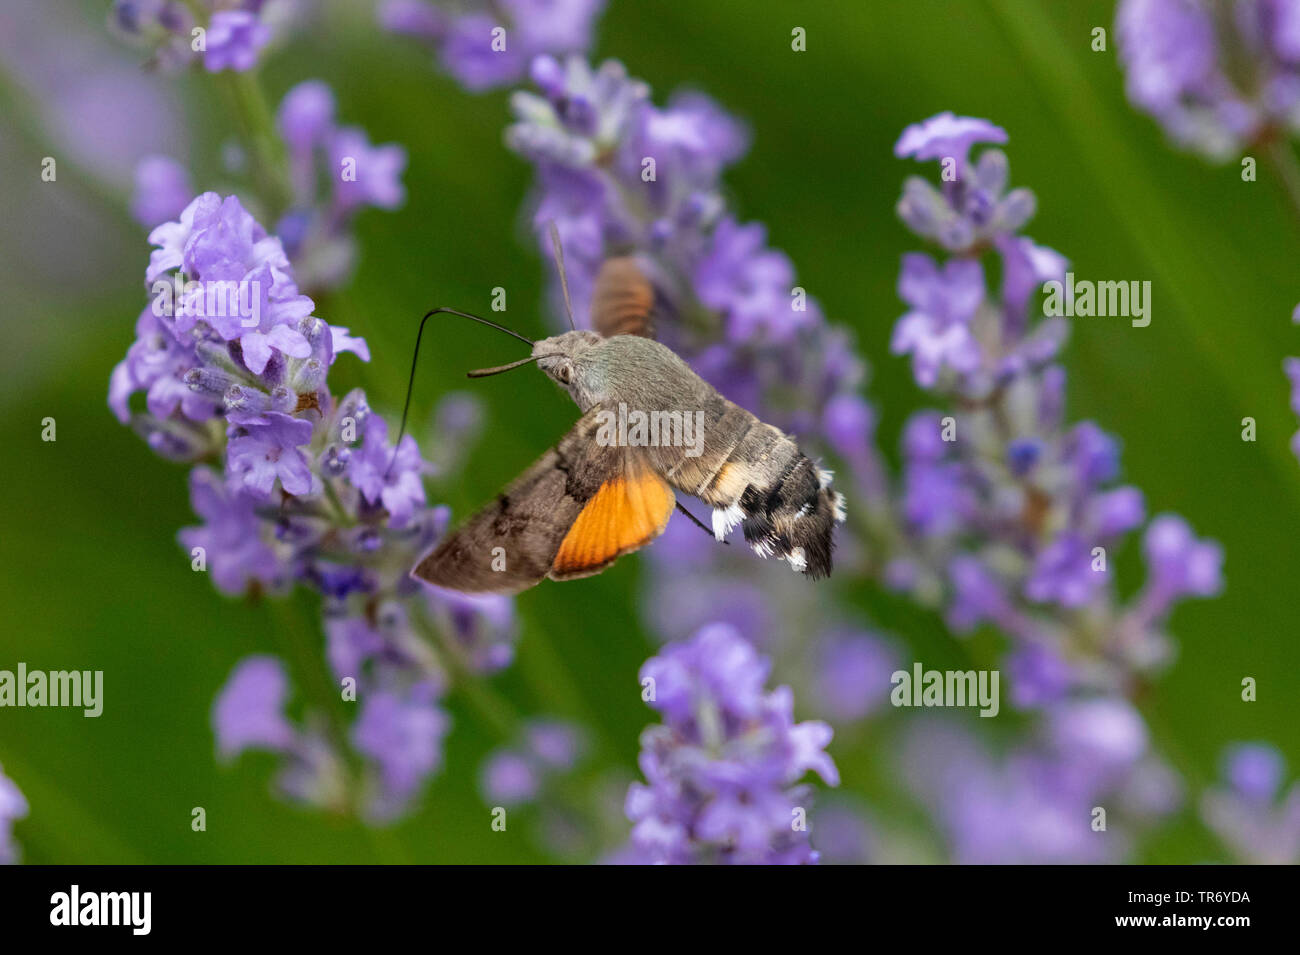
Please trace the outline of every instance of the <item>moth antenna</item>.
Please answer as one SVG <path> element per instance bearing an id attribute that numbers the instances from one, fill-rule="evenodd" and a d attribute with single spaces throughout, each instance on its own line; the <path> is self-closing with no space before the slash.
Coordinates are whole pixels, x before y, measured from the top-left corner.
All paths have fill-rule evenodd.
<path id="1" fill-rule="evenodd" d="M 473 314 L 446 307 L 439 307 L 426 312 L 420 322 L 417 333 L 399 431 L 393 455 L 385 475 L 386 480 L 397 458 L 397 448 L 405 435 L 422 337 L 425 326 L 429 318 L 436 314 L 447 313 L 475 321 L 503 332 L 527 344 L 532 347 L 535 343 L 505 326 Z"/>
<path id="2" fill-rule="evenodd" d="M 548 224 L 553 247 L 553 252 L 559 274 L 566 311 L 571 330 L 577 330 L 573 315 L 560 237 L 555 223 L 552 221 Z"/>
<path id="3" fill-rule="evenodd" d="M 479 378 L 499 374 L 521 366 L 528 363 L 536 360 L 542 356 L 531 356 L 503 365 L 490 368 L 474 370 L 467 372 L 467 377 L 472 378 Z"/>

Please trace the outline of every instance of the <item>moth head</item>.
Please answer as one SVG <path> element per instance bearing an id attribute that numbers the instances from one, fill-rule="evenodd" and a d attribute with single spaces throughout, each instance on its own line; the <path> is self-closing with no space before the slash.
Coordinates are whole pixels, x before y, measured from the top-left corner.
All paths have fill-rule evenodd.
<path id="1" fill-rule="evenodd" d="M 595 367 L 590 353 L 602 340 L 600 334 L 587 330 L 577 330 L 537 341 L 533 348 L 533 356 L 544 373 L 573 396 L 580 407 L 586 407 L 596 394 L 599 384 L 594 378 Z"/>

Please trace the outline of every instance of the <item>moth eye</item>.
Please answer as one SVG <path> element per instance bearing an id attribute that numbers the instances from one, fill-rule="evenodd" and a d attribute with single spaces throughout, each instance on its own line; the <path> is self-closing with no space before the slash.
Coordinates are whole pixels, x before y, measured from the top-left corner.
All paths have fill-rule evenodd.
<path id="1" fill-rule="evenodd" d="M 568 385 L 571 380 L 571 368 L 567 365 L 560 365 L 556 371 L 556 378 L 563 384 Z"/>

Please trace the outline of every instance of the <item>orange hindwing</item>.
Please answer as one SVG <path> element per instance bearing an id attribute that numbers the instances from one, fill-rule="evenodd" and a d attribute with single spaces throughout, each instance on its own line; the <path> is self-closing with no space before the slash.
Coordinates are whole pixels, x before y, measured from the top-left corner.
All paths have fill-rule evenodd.
<path id="1" fill-rule="evenodd" d="M 592 575 L 602 570 L 623 554 L 636 550 L 662 533 L 674 509 L 675 497 L 670 485 L 652 471 L 645 469 L 635 474 L 618 475 L 602 484 L 577 517 L 561 544 L 549 574 L 552 579 L 561 580 Z"/>

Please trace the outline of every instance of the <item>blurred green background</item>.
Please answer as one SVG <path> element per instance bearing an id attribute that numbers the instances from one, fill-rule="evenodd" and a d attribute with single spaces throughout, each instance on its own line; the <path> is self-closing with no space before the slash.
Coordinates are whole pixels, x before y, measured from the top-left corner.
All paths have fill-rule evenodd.
<path id="1" fill-rule="evenodd" d="M 899 255 L 918 247 L 892 213 L 908 165 L 891 155 L 902 127 L 942 110 L 990 118 L 1008 129 L 1012 182 L 1035 190 L 1040 210 L 1027 233 L 1067 255 L 1079 277 L 1151 280 L 1154 320 L 1143 330 L 1116 319 L 1077 320 L 1067 354 L 1070 418 L 1091 418 L 1123 439 L 1125 478 L 1145 490 L 1150 511 L 1175 510 L 1225 545 L 1227 589 L 1221 599 L 1184 604 L 1172 621 L 1181 657 L 1142 705 L 1161 745 L 1195 791 L 1213 777 L 1223 743 L 1265 737 L 1300 764 L 1300 643 L 1295 636 L 1300 467 L 1286 446 L 1296 427 L 1280 362 L 1300 344 L 1288 317 L 1299 296 L 1296 219 L 1262 161 L 1258 183 L 1170 149 L 1153 122 L 1128 107 L 1114 50 L 1091 52 L 1091 28 L 1112 26 L 1112 2 L 881 0 L 793 5 L 782 1 L 646 3 L 613 0 L 598 27 L 595 57 L 618 57 L 662 99 L 681 86 L 702 89 L 752 126 L 753 150 L 727 177 L 739 214 L 765 222 L 831 320 L 852 327 L 875 370 L 869 393 L 881 411 L 883 443 L 892 456 L 904 416 L 922 402 L 905 362 L 888 356 Z M 320 642 L 314 601 L 304 593 L 282 612 L 220 598 L 175 543 L 176 529 L 193 522 L 182 469 L 157 459 L 105 406 L 108 375 L 132 339 L 149 245 L 125 212 L 124 180 L 95 174 L 93 139 L 56 129 L 49 103 L 58 96 L 7 62 L 0 105 L 0 323 L 0 458 L 4 474 L 0 524 L 0 667 L 105 670 L 105 714 L 93 720 L 63 709 L 0 709 L 0 762 L 32 804 L 16 831 L 28 862 L 543 861 L 525 824 L 495 834 L 475 789 L 478 763 L 497 738 L 456 695 L 445 766 L 415 815 L 383 833 L 288 806 L 269 797 L 270 758 L 217 765 L 208 720 L 212 697 L 240 656 L 276 650 L 275 627 L 296 626 Z M 323 302 L 318 314 L 370 340 L 372 363 L 340 362 L 334 391 L 362 383 L 378 407 L 399 410 L 416 316 L 437 303 L 485 311 L 494 285 L 508 288 L 511 324 L 535 334 L 546 269 L 519 228 L 530 170 L 502 146 L 508 94 L 467 95 L 411 44 L 380 34 L 365 4 L 333 4 L 326 19 L 267 62 L 261 78 L 273 103 L 295 82 L 317 76 L 335 87 L 341 119 L 409 150 L 408 203 L 397 213 L 369 212 L 359 221 L 360 269 L 349 287 Z M 517 666 L 492 682 L 521 709 L 586 721 L 598 736 L 595 769 L 634 769 L 638 733 L 653 715 L 628 688 L 653 645 L 639 623 L 636 558 L 593 580 L 538 587 L 517 601 L 523 625 Z M 430 486 L 458 515 L 488 498 L 572 423 L 575 409 L 539 376 L 522 373 L 473 384 L 489 407 L 488 431 L 458 483 Z M 188 141 L 154 128 L 161 115 L 138 114 L 139 134 L 187 161 L 200 188 L 226 183 L 218 154 L 237 129 L 204 74 L 164 81 Z M 413 404 L 417 422 L 445 391 L 464 387 L 463 371 L 515 357 L 501 337 L 448 328 L 428 343 Z M 917 821 L 887 795 L 891 715 L 879 730 L 832 743 L 849 789 Z M 857 604 L 928 662 L 952 642 L 936 620 L 861 584 Z M 1224 854 L 1187 811 L 1143 842 L 1140 861 L 1197 862 Z M 62 4 L 69 52 L 93 40 L 130 69 L 134 54 L 103 37 L 104 2 Z M 60 157 L 59 182 L 40 182 L 40 157 Z M 1241 677 L 1258 679 L 1259 702 L 1239 702 Z M 790 28 L 807 28 L 808 52 L 790 52 Z M 1257 418 L 1259 442 L 1242 443 L 1240 420 Z M 207 832 L 190 831 L 192 806 L 207 808 Z M 40 441 L 43 417 L 57 418 L 57 443 Z M 1119 558 L 1137 562 L 1135 540 Z"/>

